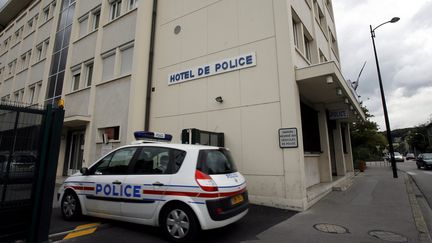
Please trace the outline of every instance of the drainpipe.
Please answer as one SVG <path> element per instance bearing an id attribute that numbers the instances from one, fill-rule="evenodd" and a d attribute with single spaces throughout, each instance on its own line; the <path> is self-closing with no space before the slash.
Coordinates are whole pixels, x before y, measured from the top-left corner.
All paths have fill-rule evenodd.
<path id="1" fill-rule="evenodd" d="M 147 86 L 146 101 L 145 114 L 145 118 L 144 131 L 148 131 L 149 127 L 150 113 L 151 95 L 152 89 L 152 78 L 153 68 L 154 52 L 155 34 L 156 26 L 157 4 L 157 0 L 153 0 L 152 22 L 150 42 L 150 48 L 148 66 Z"/>

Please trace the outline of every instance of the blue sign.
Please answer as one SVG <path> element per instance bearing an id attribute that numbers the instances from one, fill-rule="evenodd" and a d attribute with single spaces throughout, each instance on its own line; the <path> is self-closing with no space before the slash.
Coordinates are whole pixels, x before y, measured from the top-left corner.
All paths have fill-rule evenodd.
<path id="1" fill-rule="evenodd" d="M 178 72 L 168 75 L 168 85 L 171 85 L 188 81 L 200 78 L 206 77 L 223 73 L 237 70 L 254 66 L 256 66 L 256 56 L 254 52 L 249 54 L 243 55 L 226 59 L 213 63 L 192 68 Z"/>

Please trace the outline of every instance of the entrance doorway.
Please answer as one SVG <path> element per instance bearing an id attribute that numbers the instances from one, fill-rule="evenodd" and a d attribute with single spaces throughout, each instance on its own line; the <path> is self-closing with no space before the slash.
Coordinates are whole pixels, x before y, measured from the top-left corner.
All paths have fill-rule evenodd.
<path id="1" fill-rule="evenodd" d="M 83 160 L 84 144 L 84 140 L 85 132 L 83 131 L 75 131 L 70 134 L 68 143 L 69 145 L 69 153 L 67 157 L 67 175 L 71 175 L 77 172 L 81 169 Z"/>

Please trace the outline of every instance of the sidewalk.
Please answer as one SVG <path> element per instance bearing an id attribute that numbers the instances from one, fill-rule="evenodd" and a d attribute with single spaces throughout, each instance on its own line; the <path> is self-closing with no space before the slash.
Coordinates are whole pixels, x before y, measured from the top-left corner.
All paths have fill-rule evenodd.
<path id="1" fill-rule="evenodd" d="M 420 239 L 412 211 L 406 184 L 408 182 L 404 173 L 400 172 L 397 179 L 393 179 L 390 167 L 375 167 L 371 166 L 364 172 L 355 177 L 353 185 L 348 190 L 341 192 L 332 192 L 307 211 L 300 213 L 277 225 L 257 235 L 258 241 L 265 242 L 359 242 L 429 242 Z"/>

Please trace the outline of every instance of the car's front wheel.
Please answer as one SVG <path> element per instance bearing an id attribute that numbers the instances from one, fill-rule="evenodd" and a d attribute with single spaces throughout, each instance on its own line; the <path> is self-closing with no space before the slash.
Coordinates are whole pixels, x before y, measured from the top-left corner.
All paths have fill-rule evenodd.
<path id="1" fill-rule="evenodd" d="M 78 219 L 81 215 L 82 214 L 79 200 L 77 196 L 74 192 L 65 192 L 65 194 L 62 199 L 61 204 L 61 211 L 64 219 L 69 220 L 73 220 Z"/>
<path id="2" fill-rule="evenodd" d="M 165 235 L 170 241 L 175 242 L 189 242 L 193 241 L 196 237 L 199 231 L 199 225 L 198 220 L 195 215 L 193 211 L 188 207 L 184 205 L 180 204 L 176 204 L 170 206 L 163 211 L 161 217 L 161 227 Z"/>

